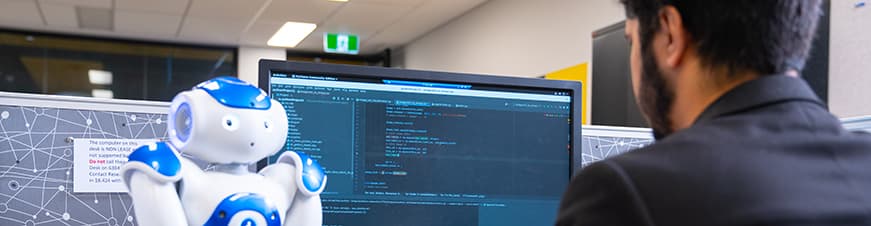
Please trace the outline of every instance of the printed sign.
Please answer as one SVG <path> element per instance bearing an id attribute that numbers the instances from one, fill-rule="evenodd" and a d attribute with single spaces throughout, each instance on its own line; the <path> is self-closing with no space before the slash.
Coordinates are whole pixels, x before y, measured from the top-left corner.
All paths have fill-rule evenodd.
<path id="1" fill-rule="evenodd" d="M 77 193 L 83 192 L 88 193 L 126 193 L 127 189 L 122 180 L 120 173 L 121 167 L 127 162 L 127 158 L 130 152 L 135 148 L 159 140 L 153 139 L 74 139 L 74 163 L 73 190 Z"/>

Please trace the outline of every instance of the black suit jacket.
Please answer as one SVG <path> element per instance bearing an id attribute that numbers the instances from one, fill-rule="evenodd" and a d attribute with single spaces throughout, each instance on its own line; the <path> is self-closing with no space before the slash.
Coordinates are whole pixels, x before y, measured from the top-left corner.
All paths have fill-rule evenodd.
<path id="1" fill-rule="evenodd" d="M 657 225 L 661 226 L 684 225 L 696 226 L 719 225 L 871 225 L 871 139 L 868 135 L 845 131 L 838 119 L 831 114 L 801 79 L 779 75 L 773 75 L 754 80 L 741 85 L 725 94 L 703 112 L 694 125 L 644 148 L 590 165 L 574 177 L 562 201 L 556 224 L 560 226 L 575 225 Z"/>

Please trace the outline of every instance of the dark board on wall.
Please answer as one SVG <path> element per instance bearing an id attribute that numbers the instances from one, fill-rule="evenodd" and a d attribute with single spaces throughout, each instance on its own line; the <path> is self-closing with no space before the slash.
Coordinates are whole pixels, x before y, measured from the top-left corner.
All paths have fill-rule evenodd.
<path id="1" fill-rule="evenodd" d="M 591 124 L 596 125 L 624 126 L 637 127 L 647 127 L 646 122 L 636 106 L 631 84 L 629 62 L 630 46 L 624 35 L 624 22 L 620 22 L 593 32 L 593 41 L 592 77 L 591 88 Z M 810 55 L 802 72 L 803 77 L 823 102 L 828 102 L 829 54 L 830 0 L 824 0 L 823 5 L 823 14 L 820 19 L 817 32 Z"/>
<path id="2" fill-rule="evenodd" d="M 646 122 L 639 111 L 632 91 L 629 62 L 630 46 L 624 35 L 624 21 L 593 32 L 593 48 L 591 92 L 591 124 L 598 125 L 640 127 L 647 127 Z"/>
<path id="3" fill-rule="evenodd" d="M 823 102 L 828 103 L 828 91 L 829 69 L 829 57 L 830 21 L 831 19 L 830 0 L 825 0 L 822 7 L 823 13 L 819 21 L 816 35 L 809 57 L 806 62 L 805 67 L 801 74 L 803 78 L 807 81 L 810 86 Z"/>

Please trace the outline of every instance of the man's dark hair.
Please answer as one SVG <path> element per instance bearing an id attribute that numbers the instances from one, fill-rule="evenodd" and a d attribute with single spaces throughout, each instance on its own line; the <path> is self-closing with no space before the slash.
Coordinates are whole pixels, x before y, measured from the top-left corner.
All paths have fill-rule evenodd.
<path id="1" fill-rule="evenodd" d="M 662 8 L 669 5 L 675 7 L 680 14 L 685 27 L 696 47 L 703 63 L 708 66 L 723 66 L 731 72 L 749 70 L 765 75 L 785 72 L 790 69 L 801 70 L 808 55 L 821 11 L 821 0 L 619 0 L 624 4 L 628 19 L 638 19 L 642 50 L 646 52 L 655 32 L 660 29 L 659 13 Z"/>

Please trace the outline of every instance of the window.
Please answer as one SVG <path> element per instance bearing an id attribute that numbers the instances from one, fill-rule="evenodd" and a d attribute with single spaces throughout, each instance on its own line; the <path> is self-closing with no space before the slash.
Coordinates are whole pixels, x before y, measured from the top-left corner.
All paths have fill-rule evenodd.
<path id="1" fill-rule="evenodd" d="M 216 76 L 236 76 L 236 48 L 189 46 L 100 39 L 10 31 L 0 31 L 0 91 L 111 98 L 168 101 L 178 92 L 189 89 L 200 82 Z"/>

